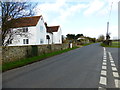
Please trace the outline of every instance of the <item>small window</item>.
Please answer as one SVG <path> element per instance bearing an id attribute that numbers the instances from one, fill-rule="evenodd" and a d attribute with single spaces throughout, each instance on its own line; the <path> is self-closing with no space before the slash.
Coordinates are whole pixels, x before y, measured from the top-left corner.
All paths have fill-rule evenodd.
<path id="1" fill-rule="evenodd" d="M 23 39 L 23 44 L 29 44 L 29 39 Z"/>
<path id="2" fill-rule="evenodd" d="M 8 40 L 8 43 L 11 44 L 12 44 L 12 40 Z"/>
<path id="3" fill-rule="evenodd" d="M 23 28 L 23 32 L 28 32 L 28 28 Z"/>
<path id="4" fill-rule="evenodd" d="M 43 39 L 40 39 L 40 44 L 43 44 L 44 43 Z"/>

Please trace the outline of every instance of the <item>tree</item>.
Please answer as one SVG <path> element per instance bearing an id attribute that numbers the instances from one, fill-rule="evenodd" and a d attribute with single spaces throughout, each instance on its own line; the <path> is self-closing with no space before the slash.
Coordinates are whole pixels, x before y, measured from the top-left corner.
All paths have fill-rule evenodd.
<path id="1" fill-rule="evenodd" d="M 98 38 L 98 42 L 99 40 L 100 42 L 105 40 L 105 36 L 104 35 L 100 35 Z"/>
<path id="2" fill-rule="evenodd" d="M 62 36 L 62 43 L 66 42 L 65 41 L 65 38 L 63 34 Z"/>
<path id="3" fill-rule="evenodd" d="M 20 35 L 21 36 L 26 34 L 24 32 L 24 34 L 19 31 L 13 31 L 11 28 L 11 26 L 15 19 L 23 17 L 33 16 L 34 14 L 33 9 L 35 8 L 36 4 L 37 3 L 33 4 L 29 3 L 31 2 L 6 2 L 0 1 L 1 10 L 1 14 L 0 12 L 1 16 L 2 16 L 0 21 L 2 21 L 2 27 L 1 27 L 2 29 L 0 35 L 1 33 L 2 39 L 2 45 L 5 46 L 9 44 L 9 42 L 10 42 L 12 41 L 14 36 L 16 35 Z M 11 1 L 13 0 L 9 0 Z"/>
<path id="4" fill-rule="evenodd" d="M 84 35 L 82 34 L 78 34 L 75 36 L 77 40 L 79 38 Z"/>
<path id="5" fill-rule="evenodd" d="M 68 40 L 76 39 L 75 38 L 75 34 L 68 34 L 66 35 Z"/>

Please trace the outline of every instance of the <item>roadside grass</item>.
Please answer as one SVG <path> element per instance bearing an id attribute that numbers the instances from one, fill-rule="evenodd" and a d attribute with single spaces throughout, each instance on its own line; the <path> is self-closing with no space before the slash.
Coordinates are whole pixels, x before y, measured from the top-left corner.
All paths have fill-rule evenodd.
<path id="1" fill-rule="evenodd" d="M 120 46 L 120 42 L 112 42 L 112 46 Z"/>
<path id="2" fill-rule="evenodd" d="M 86 46 L 94 43 L 85 43 L 87 44 L 83 44 L 82 46 Z"/>
<path id="3" fill-rule="evenodd" d="M 60 54 L 67 52 L 71 50 L 79 48 L 83 46 L 86 46 L 94 43 L 86 43 L 88 44 L 84 44 L 79 47 L 79 46 L 71 48 L 69 48 L 67 49 L 54 52 L 45 54 L 38 56 L 36 56 L 32 57 L 19 60 L 11 62 L 9 62 L 2 64 L 2 68 L 1 67 L 0 70 L 2 69 L 2 72 L 3 72 L 16 68 L 24 66 L 35 62 L 40 61 L 47 58 Z"/>
<path id="4" fill-rule="evenodd" d="M 100 44 L 101 46 L 106 47 L 116 48 L 120 48 L 120 42 L 112 42 L 112 45 L 106 45 L 103 43 Z"/>
<path id="5" fill-rule="evenodd" d="M 72 47 L 74 48 L 70 48 L 63 50 L 50 53 L 38 56 L 36 56 L 24 59 L 11 62 L 9 62 L 2 64 L 2 72 L 16 68 L 30 64 L 34 62 L 40 61 L 49 57 L 51 57 L 55 55 L 61 54 L 62 53 L 67 52 L 74 49 L 77 49 L 79 47 Z"/>

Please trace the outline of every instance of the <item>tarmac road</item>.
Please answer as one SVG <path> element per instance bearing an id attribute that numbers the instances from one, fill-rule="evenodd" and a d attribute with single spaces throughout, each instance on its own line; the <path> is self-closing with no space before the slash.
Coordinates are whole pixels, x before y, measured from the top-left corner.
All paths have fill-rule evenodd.
<path id="1" fill-rule="evenodd" d="M 109 88 L 117 88 L 120 86 L 118 85 L 119 79 L 118 66 L 118 49 L 116 48 L 104 48 L 99 45 L 99 43 L 95 43 L 97 44 L 93 44 L 76 49 L 62 54 L 51 57 L 42 61 L 37 62 L 26 66 L 8 71 L 3 73 L 3 88 L 100 88 L 104 89 Z"/>

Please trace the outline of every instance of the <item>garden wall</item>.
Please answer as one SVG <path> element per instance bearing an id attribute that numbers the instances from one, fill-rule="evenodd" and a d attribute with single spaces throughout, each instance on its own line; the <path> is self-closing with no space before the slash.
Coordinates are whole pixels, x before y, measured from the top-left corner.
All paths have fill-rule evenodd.
<path id="1" fill-rule="evenodd" d="M 41 55 L 49 53 L 56 51 L 63 50 L 69 48 L 69 44 L 57 44 L 55 45 L 35 45 L 21 46 L 14 46 L 0 47 L 0 53 L 2 53 L 2 56 L 1 54 L 0 59 L 2 59 L 2 63 L 4 63 L 14 61 L 19 60 L 30 57 L 34 56 Z"/>

